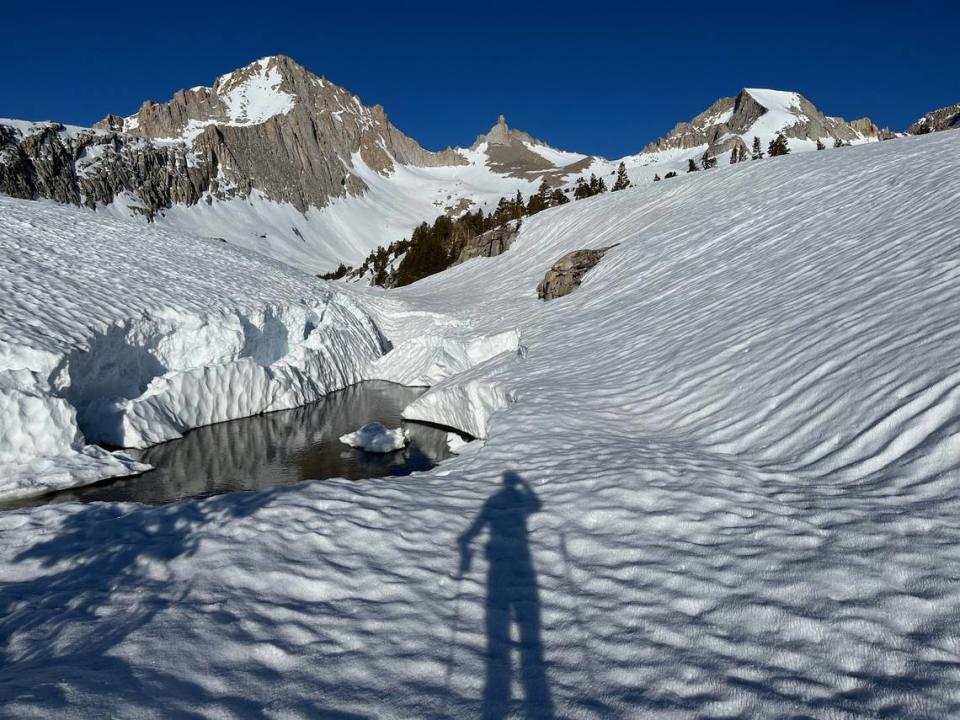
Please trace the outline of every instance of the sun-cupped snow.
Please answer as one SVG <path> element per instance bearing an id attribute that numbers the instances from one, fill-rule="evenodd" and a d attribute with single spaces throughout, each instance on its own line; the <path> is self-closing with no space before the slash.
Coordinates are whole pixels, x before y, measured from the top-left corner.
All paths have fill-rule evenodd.
<path id="1" fill-rule="evenodd" d="M 303 404 L 362 379 L 367 364 L 386 350 L 385 342 L 370 316 L 356 303 L 320 280 L 221 243 L 41 201 L 0 200 L 0 282 L 5 300 L 0 323 L 0 497 L 24 496 L 145 469 L 122 453 L 107 453 L 86 443 L 136 448 L 179 437 L 188 428 Z"/>
<path id="2" fill-rule="evenodd" d="M 371 362 L 367 372 L 368 378 L 393 382 L 409 386 L 430 387 L 447 378 L 458 375 L 491 358 L 506 353 L 520 352 L 520 332 L 515 329 L 507 330 L 490 335 L 474 335 L 458 336 L 450 332 L 449 325 L 442 328 L 425 335 L 417 335 L 394 345 L 391 352 Z"/>
<path id="3" fill-rule="evenodd" d="M 404 419 L 451 427 L 476 438 L 486 438 L 489 425 L 494 413 L 507 407 L 513 398 L 501 383 L 489 379 L 484 364 L 438 383 L 404 409 L 402 414 Z"/>
<path id="4" fill-rule="evenodd" d="M 448 392 L 475 383 L 499 388 L 511 402 L 488 417 L 483 447 L 432 470 L 383 482 L 318 482 L 151 508 L 106 504 L 49 506 L 0 514 L 0 628 L 7 639 L 0 709 L 11 717 L 421 717 L 707 718 L 712 717 L 947 718 L 960 708 L 957 609 L 960 605 L 960 399 L 960 294 L 958 134 L 949 132 L 724 167 L 571 203 L 530 217 L 507 254 L 471 261 L 390 294 L 348 287 L 399 344 L 422 334 L 495 335 L 518 327 L 526 351 L 501 353 L 435 386 Z M 535 286 L 558 258 L 574 250 L 614 246 L 572 294 L 543 303 Z"/>

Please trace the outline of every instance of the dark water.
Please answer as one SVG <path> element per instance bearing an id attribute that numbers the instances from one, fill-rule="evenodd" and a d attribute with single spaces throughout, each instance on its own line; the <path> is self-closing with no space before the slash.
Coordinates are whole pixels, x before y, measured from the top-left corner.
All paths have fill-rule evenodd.
<path id="1" fill-rule="evenodd" d="M 194 429 L 182 438 L 129 454 L 157 468 L 139 476 L 117 479 L 24 501 L 20 505 L 38 505 L 68 501 L 131 501 L 154 504 L 237 491 L 250 491 L 310 479 L 345 478 L 355 480 L 376 477 L 405 475 L 430 468 L 451 455 L 446 444 L 447 430 L 417 423 L 401 422 L 401 410 L 425 390 L 383 382 L 366 382 L 328 396 L 311 405 Z M 402 425 L 409 430 L 411 441 L 404 449 L 388 454 L 370 453 L 341 444 L 338 437 L 375 420 L 391 428 Z"/>

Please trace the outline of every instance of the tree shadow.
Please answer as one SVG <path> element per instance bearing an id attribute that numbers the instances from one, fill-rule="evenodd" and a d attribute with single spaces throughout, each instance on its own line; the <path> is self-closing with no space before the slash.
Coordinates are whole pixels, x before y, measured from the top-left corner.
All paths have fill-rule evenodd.
<path id="1" fill-rule="evenodd" d="M 170 582 L 161 569 L 177 558 L 195 554 L 199 527 L 212 517 L 239 518 L 254 512 L 272 499 L 270 492 L 201 503 L 183 503 L 151 508 L 95 504 L 72 510 L 49 536 L 17 553 L 12 559 L 37 571 L 24 570 L 25 579 L 0 585 L 0 716 L 13 707 L 31 708 L 53 716 L 74 704 L 77 693 L 103 694 L 121 705 L 167 707 L 166 716 L 179 714 L 168 704 L 186 696 L 201 701 L 209 699 L 200 684 L 184 683 L 160 670 L 146 666 L 132 667 L 116 648 L 132 634 L 148 626 L 155 616 L 186 601 L 191 586 Z M 218 698 L 220 703 L 251 718 L 260 716 L 255 705 L 241 698 Z M 177 694 L 162 690 L 177 687 Z"/>
<path id="2" fill-rule="evenodd" d="M 528 516 L 541 510 L 541 502 L 529 484 L 518 473 L 507 471 L 503 473 L 503 487 L 488 499 L 470 527 L 459 537 L 461 577 L 470 570 L 472 554 L 470 544 L 486 527 L 489 533 L 484 552 L 488 561 L 487 593 L 485 607 L 485 624 L 487 640 L 486 663 L 486 679 L 483 697 L 483 718 L 490 720 L 508 717 L 511 705 L 512 652 L 511 624 L 515 623 L 519 639 L 520 679 L 524 689 L 523 712 L 529 718 L 545 719 L 554 717 L 553 705 L 547 678 L 541 634 L 540 607 L 536 574 L 529 546 L 527 524 Z"/>

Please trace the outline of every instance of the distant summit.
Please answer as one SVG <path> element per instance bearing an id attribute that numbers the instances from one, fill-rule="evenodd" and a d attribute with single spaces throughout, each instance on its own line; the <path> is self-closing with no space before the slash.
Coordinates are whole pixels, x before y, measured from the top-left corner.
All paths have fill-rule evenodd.
<path id="1" fill-rule="evenodd" d="M 465 164 L 454 150 L 432 154 L 393 126 L 381 106 L 367 107 L 352 93 L 314 74 L 282 54 L 261 59 L 217 78 L 212 86 L 178 91 L 168 103 L 144 102 L 136 114 L 125 118 L 110 115 L 94 127 L 120 131 L 158 143 L 182 142 L 186 144 L 196 166 L 209 168 L 213 195 L 223 197 L 229 187 L 244 195 L 255 189 L 272 201 L 289 203 L 302 212 L 311 206 L 324 207 L 332 198 L 361 194 L 367 184 L 353 171 L 356 156 L 377 173 L 391 172 L 395 162 L 418 167 Z"/>
<path id="2" fill-rule="evenodd" d="M 803 96 L 795 92 L 760 89 L 743 89 L 736 96 L 721 98 L 689 122 L 680 122 L 665 136 L 645 147 L 641 153 L 660 153 L 673 150 L 684 150 L 704 146 L 715 156 L 739 146 L 748 146 L 754 137 L 759 137 L 764 146 L 779 133 L 792 140 L 815 145 L 816 140 L 848 143 L 892 137 L 893 133 L 879 129 L 867 118 L 848 123 L 843 118 L 826 116 Z"/>
<path id="3" fill-rule="evenodd" d="M 479 135 L 471 147 L 472 150 L 476 150 L 481 144 L 486 143 L 489 145 L 504 146 L 516 145 L 524 143 L 543 145 L 546 144 L 534 138 L 525 132 L 513 129 L 508 126 L 504 114 L 498 116 L 497 123 L 485 134 Z"/>
<path id="4" fill-rule="evenodd" d="M 541 178 L 551 185 L 559 185 L 565 177 L 588 168 L 594 159 L 592 156 L 558 150 L 522 131 L 511 128 L 507 124 L 505 116 L 500 114 L 496 124 L 486 133 L 478 136 L 469 150 L 476 152 L 482 151 L 486 153 L 488 166 L 495 172 L 518 178 Z"/>
<path id="5" fill-rule="evenodd" d="M 952 129 L 960 129 L 960 102 L 931 111 L 925 114 L 906 130 L 907 134 L 915 135 Z"/>

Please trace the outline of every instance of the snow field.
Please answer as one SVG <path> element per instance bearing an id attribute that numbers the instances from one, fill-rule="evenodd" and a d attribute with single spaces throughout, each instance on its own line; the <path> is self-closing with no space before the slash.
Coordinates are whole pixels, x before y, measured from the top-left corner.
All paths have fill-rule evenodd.
<path id="1" fill-rule="evenodd" d="M 467 166 L 413 167 L 394 162 L 394 170 L 386 176 L 369 168 L 356 152 L 351 159 L 351 172 L 367 184 L 368 190 L 361 195 L 335 199 L 323 208 L 310 207 L 304 215 L 291 204 L 272 202 L 256 191 L 248 197 L 202 202 L 192 206 L 175 206 L 162 211 L 156 220 L 159 225 L 210 237 L 223 237 L 233 244 L 252 250 L 310 272 L 334 271 L 341 262 L 358 265 L 374 248 L 409 237 L 414 228 L 422 222 L 431 222 L 464 199 L 469 199 L 488 213 L 494 210 L 500 197 L 513 197 L 519 188 L 527 197 L 538 189 L 540 178 L 513 178 L 495 173 L 486 166 L 487 156 L 483 151 L 461 150 L 469 162 Z M 131 213 L 115 201 L 107 210 L 112 214 L 126 218 Z"/>
<path id="2" fill-rule="evenodd" d="M 439 381 L 429 393 L 447 417 L 484 413 L 485 446 L 426 473 L 384 482 L 314 482 L 157 508 L 77 504 L 0 513 L 0 634 L 7 639 L 0 709 L 11 717 L 268 717 L 481 717 L 484 691 L 493 685 L 507 717 L 526 717 L 518 655 L 536 650 L 545 658 L 546 689 L 534 699 L 563 718 L 946 718 L 960 713 L 960 549 L 956 387 L 960 379 L 960 297 L 958 133 L 945 133 L 730 166 L 572 203 L 529 219 L 508 254 L 474 260 L 391 294 L 348 287 L 342 294 L 364 308 L 397 349 L 419 337 L 490 337 L 519 328 L 526 352 L 501 352 Z M 536 299 L 536 285 L 555 260 L 571 250 L 617 244 L 570 296 L 544 303 Z M 504 591 L 525 597 L 527 643 L 492 634 L 488 608 Z M 505 536 L 496 504 L 509 470 L 524 477 L 538 500 Z M 512 403 L 490 415 L 471 395 L 470 386 L 499 389 Z M 478 517 L 489 521 L 472 544 L 473 567 L 460 578 L 462 538 Z M 490 583 L 500 565 L 519 570 L 511 583 Z"/>

